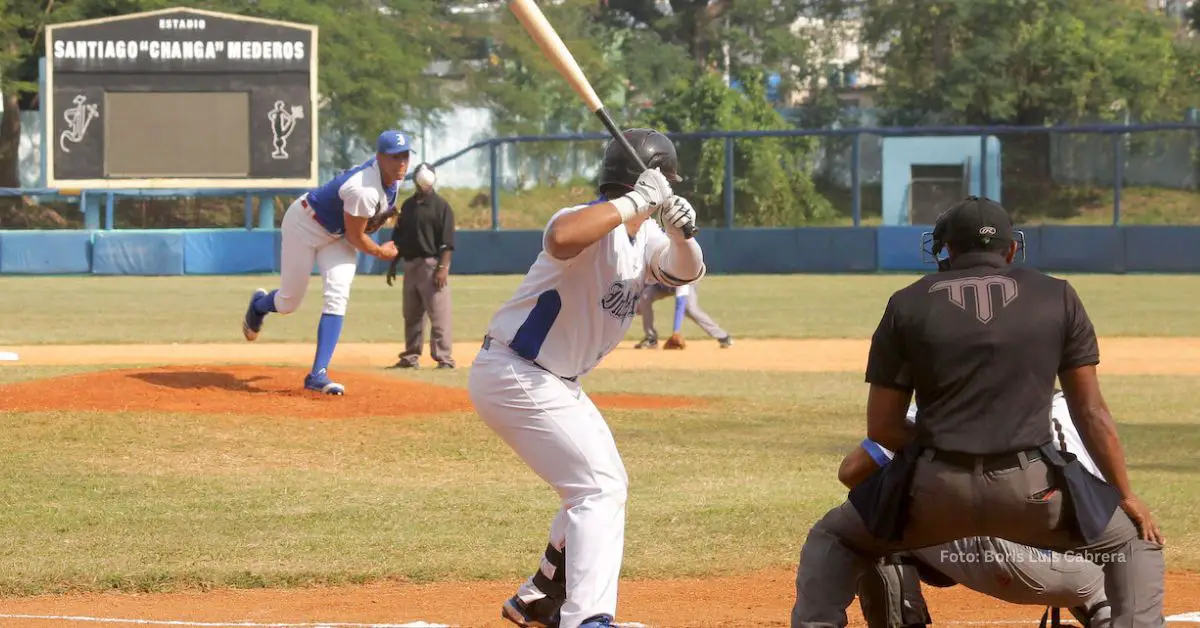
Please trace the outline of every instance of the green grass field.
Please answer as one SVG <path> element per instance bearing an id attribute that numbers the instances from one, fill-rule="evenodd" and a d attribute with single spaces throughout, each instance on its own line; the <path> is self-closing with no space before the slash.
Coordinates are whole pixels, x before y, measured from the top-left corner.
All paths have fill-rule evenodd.
<path id="1" fill-rule="evenodd" d="M 234 277 L 1 277 L 0 345 L 116 343 L 201 343 L 241 341 L 240 318 L 255 287 L 276 287 L 276 276 L 242 276 Z M 915 279 L 917 275 L 728 275 L 707 277 L 698 288 L 701 306 L 737 338 L 863 338 L 870 337 L 890 293 Z M 1084 300 L 1101 336 L 1200 336 L 1200 320 L 1195 299 L 1174 296 L 1200 294 L 1200 276 L 1130 275 L 1067 275 Z M 381 275 L 356 277 L 342 340 L 395 343 L 403 340 L 402 295 L 399 285 L 388 287 Z M 453 276 L 452 281 L 454 332 L 456 340 L 480 340 L 494 309 L 511 295 L 521 278 L 514 276 Z M 259 342 L 312 341 L 321 306 L 319 277 L 312 278 L 307 298 L 294 315 L 272 316 Z M 661 299 L 655 309 L 660 330 L 670 326 L 674 304 Z M 702 337 L 702 331 L 688 320 L 686 329 L 690 338 Z M 641 337 L 640 318 L 629 331 L 629 338 Z"/>
<path id="2" fill-rule="evenodd" d="M 276 586 L 398 578 L 428 580 L 524 577 L 536 564 L 556 502 L 553 494 L 470 412 L 427 418 L 310 419 L 129 412 L 5 412 L 0 390 L 0 595 L 111 589 L 143 591 L 215 586 Z M 817 517 L 845 496 L 835 479 L 837 461 L 864 436 L 862 373 L 793 373 L 708 371 L 602 370 L 588 377 L 587 390 L 691 395 L 708 401 L 690 410 L 606 412 L 631 477 L 625 573 L 631 576 L 711 575 L 793 566 L 808 528 Z M 240 340 L 238 322 L 252 288 L 274 284 L 273 277 L 228 278 L 0 278 L 0 351 L 7 345 L 58 343 L 230 342 Z M 1135 486 L 1152 507 L 1168 537 L 1168 568 L 1200 570 L 1200 491 L 1200 414 L 1193 403 L 1200 380 L 1186 376 L 1105 376 L 1102 383 L 1121 429 Z M 891 291 L 913 279 L 909 275 L 864 276 L 712 276 L 700 284 L 701 303 L 736 337 L 867 337 Z M 1187 276 L 1072 276 L 1102 336 L 1200 336 L 1194 297 L 1200 278 Z M 344 338 L 400 344 L 400 293 L 376 277 L 360 277 L 355 286 Z M 479 338 L 492 309 L 516 286 L 515 277 L 453 277 L 456 334 L 459 340 Z M 321 293 L 315 281 L 300 313 L 270 319 L 262 342 L 313 340 Z M 0 385 L 105 367 L 38 367 L 0 363 Z M 385 372 L 387 376 L 464 386 L 468 371 Z M 669 302 L 659 306 L 660 324 L 670 326 Z M 689 321 L 689 337 L 702 337 Z"/>

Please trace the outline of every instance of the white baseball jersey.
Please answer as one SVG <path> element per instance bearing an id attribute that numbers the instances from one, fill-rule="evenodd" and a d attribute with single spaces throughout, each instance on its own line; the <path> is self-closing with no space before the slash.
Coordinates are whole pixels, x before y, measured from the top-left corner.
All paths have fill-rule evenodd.
<path id="1" fill-rule="evenodd" d="M 332 234 L 341 235 L 345 233 L 344 212 L 357 217 L 370 218 L 392 207 L 395 203 L 400 183 L 396 182 L 386 190 L 383 186 L 381 175 L 375 158 L 371 157 L 359 165 L 340 174 L 321 186 L 308 192 L 305 200 L 314 212 L 317 222 Z"/>
<path id="2" fill-rule="evenodd" d="M 545 251 L 544 240 L 550 226 L 561 216 L 589 206 L 585 204 L 561 209 L 551 217 L 543 233 L 543 248 L 513 297 L 498 310 L 488 325 L 488 336 L 506 345 L 522 357 L 565 379 L 587 374 L 623 340 L 638 310 L 638 300 L 647 281 L 650 253 L 669 244 L 667 236 L 654 220 L 645 220 L 633 239 L 628 236 L 627 228 L 622 224 L 570 260 L 558 260 Z"/>
<path id="3" fill-rule="evenodd" d="M 1103 475 L 1085 447 L 1072 419 L 1062 391 L 1056 391 L 1052 398 L 1052 406 L 1050 420 L 1056 447 L 1074 454 L 1086 470 L 1099 478 L 1104 479 Z M 877 454 L 882 454 L 886 460 L 890 460 L 894 457 L 894 453 L 881 445 L 868 440 L 863 442 L 868 446 L 868 452 L 878 461 Z M 909 424 L 915 424 L 917 407 L 914 403 L 909 406 L 906 418 Z M 879 448 L 877 452 L 870 451 L 871 446 Z"/>

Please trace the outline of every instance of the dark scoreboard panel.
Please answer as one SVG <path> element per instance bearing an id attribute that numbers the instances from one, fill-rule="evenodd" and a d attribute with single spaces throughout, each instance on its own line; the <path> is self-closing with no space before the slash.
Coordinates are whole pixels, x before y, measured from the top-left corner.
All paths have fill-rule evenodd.
<path id="1" fill-rule="evenodd" d="M 317 27 L 310 25 L 286 23 L 191 9 L 170 9 L 117 17 L 53 25 L 47 28 L 47 184 L 51 187 L 86 188 L 145 187 L 167 188 L 256 187 L 306 187 L 317 183 Z"/>

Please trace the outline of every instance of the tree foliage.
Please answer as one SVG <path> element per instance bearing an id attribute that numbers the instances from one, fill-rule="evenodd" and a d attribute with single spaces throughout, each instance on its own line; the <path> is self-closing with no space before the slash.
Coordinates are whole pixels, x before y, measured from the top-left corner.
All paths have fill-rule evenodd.
<path id="1" fill-rule="evenodd" d="M 985 124 L 989 123 L 1044 124 L 1088 120 L 1112 120 L 1129 113 L 1133 119 L 1177 119 L 1180 111 L 1199 91 L 1182 70 L 1183 51 L 1174 38 L 1175 27 L 1165 16 L 1145 10 L 1144 3 L 1130 1 L 1058 0 L 982 0 L 971 2 L 891 0 L 865 2 L 865 41 L 878 52 L 873 61 L 879 65 L 883 79 L 882 98 L 895 123 Z"/>
<path id="2" fill-rule="evenodd" d="M 834 212 L 828 201 L 815 190 L 810 174 L 811 157 L 816 147 L 814 138 L 757 137 L 734 140 L 734 186 L 739 224 L 746 226 L 778 226 L 803 224 L 828 219 Z M 641 122 L 648 126 L 671 132 L 683 132 L 713 130 L 783 130 L 791 127 L 767 100 L 763 80 L 747 80 L 744 92 L 729 88 L 712 72 L 703 72 L 693 79 L 680 77 L 668 87 L 660 103 L 652 109 L 646 110 Z M 673 188 L 693 202 L 702 221 L 717 222 L 722 214 L 725 168 L 724 140 L 679 141 L 680 170 L 686 180 Z"/>

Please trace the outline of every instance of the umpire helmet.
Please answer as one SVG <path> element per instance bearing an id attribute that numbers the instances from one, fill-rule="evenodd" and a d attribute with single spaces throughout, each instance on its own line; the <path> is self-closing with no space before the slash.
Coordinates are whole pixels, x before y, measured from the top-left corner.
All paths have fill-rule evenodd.
<path id="1" fill-rule="evenodd" d="M 1000 204 L 990 199 L 969 195 L 962 201 L 945 210 L 937 217 L 933 230 L 922 235 L 922 252 L 931 256 L 940 271 L 950 270 L 950 259 L 938 257 L 949 245 L 961 253 L 972 251 L 991 251 L 998 252 L 1007 248 L 1012 242 L 1016 242 L 1024 260 L 1024 232 L 1014 229 L 1010 216 Z"/>
<path id="2" fill-rule="evenodd" d="M 684 180 L 678 173 L 679 164 L 675 146 L 667 136 L 655 130 L 644 128 L 627 129 L 623 134 L 647 168 L 659 168 L 663 175 L 672 183 L 678 183 Z M 642 172 L 635 161 L 631 158 L 619 142 L 612 140 L 606 146 L 599 185 L 601 189 L 609 185 L 618 185 L 632 189 Z"/>

